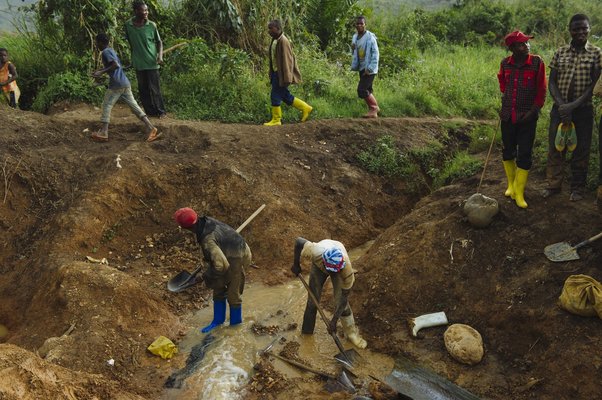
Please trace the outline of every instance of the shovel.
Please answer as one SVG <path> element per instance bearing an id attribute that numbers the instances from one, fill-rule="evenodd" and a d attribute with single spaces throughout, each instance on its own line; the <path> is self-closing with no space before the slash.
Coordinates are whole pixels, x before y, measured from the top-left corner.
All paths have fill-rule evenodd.
<path id="1" fill-rule="evenodd" d="M 271 356 L 303 370 L 313 373 L 336 383 L 335 385 L 328 385 L 329 388 L 333 388 L 333 391 L 338 391 L 336 387 L 340 387 L 354 394 L 356 388 L 343 370 L 338 376 L 321 371 L 307 365 L 272 352 L 270 351 L 276 341 L 278 341 L 281 337 L 277 337 L 264 349 L 259 352 L 262 355 L 266 355 Z"/>
<path id="2" fill-rule="evenodd" d="M 576 250 L 602 237 L 602 232 L 572 247 L 568 242 L 562 242 L 549 245 L 544 248 L 544 253 L 549 260 L 555 262 L 562 262 L 576 260 L 580 258 Z"/>
<path id="3" fill-rule="evenodd" d="M 338 348 L 340 353 L 334 356 L 335 359 L 343 364 L 347 367 L 351 369 L 353 368 L 353 362 L 359 357 L 359 353 L 354 349 L 344 350 L 344 349 L 336 333 L 337 332 L 329 332 Z M 305 280 L 301 274 L 296 275 L 299 277 L 308 293 L 309 296 L 312 300 L 317 308 L 322 319 L 326 325 L 328 330 L 329 326 L 329 322 L 322 309 L 317 299 L 313 293 Z"/>
<path id="4" fill-rule="evenodd" d="M 186 271 L 182 271 L 168 281 L 167 286 L 168 290 L 176 293 L 196 284 L 199 280 L 198 275 L 203 268 L 201 264 L 199 267 L 195 269 L 192 273 Z M 262 204 L 249 218 L 240 225 L 236 231 L 238 233 L 240 233 L 244 227 L 245 227 L 265 208 L 265 204 Z"/>

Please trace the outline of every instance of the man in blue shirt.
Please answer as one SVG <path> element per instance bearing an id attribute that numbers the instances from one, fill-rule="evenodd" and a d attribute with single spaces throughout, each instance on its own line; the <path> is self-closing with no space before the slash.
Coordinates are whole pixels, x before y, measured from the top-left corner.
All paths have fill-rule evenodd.
<path id="1" fill-rule="evenodd" d="M 368 113 L 364 115 L 364 118 L 376 118 L 380 110 L 376 99 L 373 94 L 373 82 L 378 72 L 379 52 L 376 36 L 371 32 L 366 29 L 366 19 L 363 15 L 356 18 L 356 27 L 357 33 L 353 35 L 352 42 L 352 58 L 351 71 L 359 71 L 360 80 L 358 86 L 357 91 L 359 98 L 363 98 L 368 106 Z"/>
<path id="2" fill-rule="evenodd" d="M 133 96 L 130 82 L 124 72 L 120 61 L 113 48 L 109 47 L 109 39 L 107 35 L 103 33 L 99 33 L 96 37 L 96 44 L 98 49 L 102 51 L 102 61 L 105 68 L 94 71 L 92 75 L 95 78 L 99 78 L 106 72 L 109 76 L 109 84 L 103 100 L 101 121 L 103 124 L 101 130 L 92 134 L 91 139 L 98 142 L 108 142 L 108 128 L 112 109 L 116 102 L 121 99 L 127 104 L 135 115 L 144 122 L 148 133 L 147 141 L 151 142 L 157 139 L 160 135 L 139 106 Z"/>

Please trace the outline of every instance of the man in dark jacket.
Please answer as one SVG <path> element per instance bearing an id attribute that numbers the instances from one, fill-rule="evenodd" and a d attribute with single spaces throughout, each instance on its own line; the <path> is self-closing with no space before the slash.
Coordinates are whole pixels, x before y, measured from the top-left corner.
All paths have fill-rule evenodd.
<path id="1" fill-rule="evenodd" d="M 175 212 L 174 218 L 181 227 L 191 231 L 196 234 L 197 241 L 201 247 L 204 259 L 208 264 L 203 277 L 207 286 L 213 290 L 214 314 L 212 322 L 201 330 L 204 334 L 224 323 L 226 314 L 226 299 L 230 307 L 230 326 L 242 323 L 242 297 L 245 281 L 245 268 L 251 264 L 252 257 L 251 252 L 243 237 L 231 227 L 224 223 L 206 216 L 198 217 L 195 211 L 190 208 L 181 208 Z"/>
<path id="2" fill-rule="evenodd" d="M 283 102 L 296 108 L 302 112 L 301 122 L 305 122 L 313 109 L 310 105 L 295 97 L 291 94 L 287 86 L 301 82 L 301 76 L 292 47 L 288 39 L 283 33 L 280 20 L 274 20 L 268 23 L 268 31 L 272 39 L 269 49 L 269 58 L 271 90 L 272 120 L 263 124 L 269 126 L 281 125 L 282 112 L 281 107 L 281 103 Z"/>

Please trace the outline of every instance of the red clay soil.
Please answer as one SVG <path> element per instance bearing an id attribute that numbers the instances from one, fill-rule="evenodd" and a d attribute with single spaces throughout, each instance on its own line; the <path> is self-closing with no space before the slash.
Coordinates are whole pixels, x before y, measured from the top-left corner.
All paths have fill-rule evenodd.
<path id="1" fill-rule="evenodd" d="M 544 185 L 542 175 L 532 173 L 526 192 L 529 209 L 521 210 L 503 196 L 504 180 L 497 151 L 490 164 L 481 192 L 499 200 L 501 211 L 488 229 L 472 229 L 461 213 L 461 202 L 475 192 L 479 176 L 463 180 L 422 197 L 408 193 L 404 180 L 379 177 L 362 170 L 356 155 L 383 135 L 392 135 L 402 148 L 419 147 L 435 140 L 460 148 L 467 145 L 465 134 L 436 119 L 325 120 L 271 127 L 156 119 L 164 138 L 146 144 L 139 123 L 122 108 L 115 109 L 109 143 L 92 143 L 87 137 L 98 125 L 99 111 L 87 105 L 64 105 L 51 116 L 0 108 L 0 164 L 3 173 L 0 182 L 0 323 L 9 330 L 0 340 L 0 399 L 69 398 L 158 399 L 167 376 L 186 361 L 178 355 L 170 364 L 148 353 L 145 348 L 160 334 L 177 341 L 187 331 L 186 318 L 211 296 L 204 287 L 174 295 L 164 290 L 167 280 L 181 270 L 192 270 L 200 260 L 197 245 L 174 225 L 172 213 L 185 205 L 237 227 L 262 203 L 268 206 L 244 231 L 258 268 L 248 270 L 249 281 L 276 284 L 291 280 L 289 269 L 294 238 L 301 235 L 314 241 L 327 237 L 343 241 L 350 249 L 376 238 L 370 250 L 353 265 L 359 271 L 351 300 L 360 329 L 374 351 L 409 357 L 485 399 L 580 399 L 601 397 L 601 319 L 576 317 L 560 309 L 556 304 L 564 281 L 571 274 L 587 274 L 601 281 L 601 241 L 579 250 L 581 260 L 557 264 L 546 260 L 543 247 L 559 241 L 577 242 L 602 231 L 602 222 L 590 192 L 582 202 L 568 202 L 567 192 L 544 201 L 536 194 Z M 426 329 L 419 340 L 408 335 L 406 318 L 437 311 L 445 311 L 451 323 L 468 323 L 482 334 L 486 352 L 482 362 L 469 368 L 450 358 L 443 343 L 444 327 Z M 249 384 L 247 399 L 294 397 L 295 386 L 283 379 L 266 389 L 260 371 L 271 371 L 265 364 Z M 94 261 L 106 258 L 108 265 Z"/>

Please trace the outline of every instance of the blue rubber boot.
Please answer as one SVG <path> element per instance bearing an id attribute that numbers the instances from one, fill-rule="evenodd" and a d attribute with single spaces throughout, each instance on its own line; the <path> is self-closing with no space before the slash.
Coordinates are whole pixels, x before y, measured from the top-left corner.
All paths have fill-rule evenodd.
<path id="1" fill-rule="evenodd" d="M 207 326 L 201 329 L 201 333 L 205 333 L 209 332 L 218 326 L 223 324 L 225 320 L 226 310 L 226 300 L 214 300 L 214 314 L 213 321 Z"/>
<path id="2" fill-rule="evenodd" d="M 242 306 L 240 305 L 238 306 L 230 306 L 230 326 L 236 325 L 242 323 Z"/>

